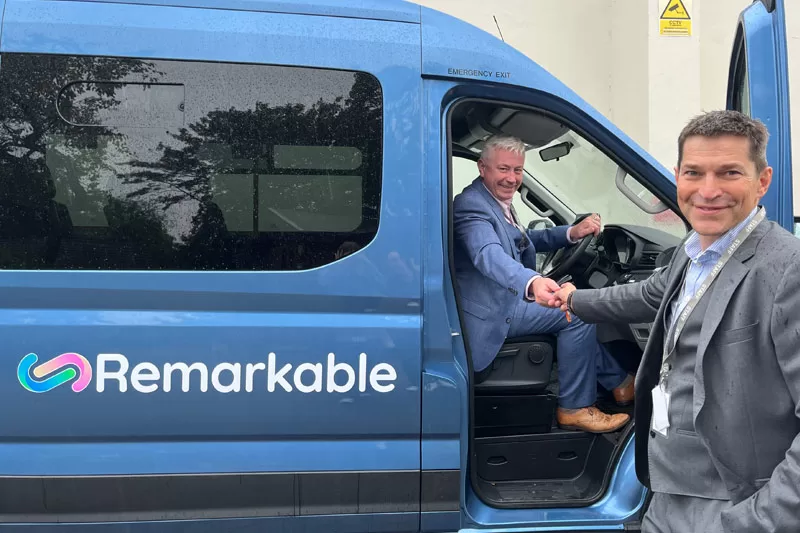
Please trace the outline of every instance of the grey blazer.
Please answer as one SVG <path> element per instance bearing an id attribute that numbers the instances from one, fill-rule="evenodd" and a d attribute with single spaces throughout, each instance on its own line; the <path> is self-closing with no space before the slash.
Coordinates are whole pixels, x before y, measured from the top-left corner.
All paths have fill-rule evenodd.
<path id="1" fill-rule="evenodd" d="M 705 316 L 690 316 L 689 320 L 702 320 L 696 363 L 692 413 L 695 429 L 726 486 L 733 506 L 721 514 L 726 532 L 800 532 L 800 240 L 773 222 L 764 220 L 742 244 L 720 273 L 706 295 L 710 300 Z M 654 322 L 635 382 L 635 420 L 636 468 L 638 479 L 649 488 L 647 445 L 652 413 L 651 389 L 658 383 L 664 339 L 663 315 L 668 303 L 665 297 L 677 290 L 688 259 L 681 242 L 669 265 L 642 282 L 592 290 L 578 290 L 572 296 L 574 313 L 587 322 Z"/>

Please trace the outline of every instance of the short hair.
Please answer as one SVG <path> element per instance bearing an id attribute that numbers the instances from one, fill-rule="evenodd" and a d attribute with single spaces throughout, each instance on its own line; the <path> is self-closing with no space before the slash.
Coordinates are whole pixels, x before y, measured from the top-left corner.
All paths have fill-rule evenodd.
<path id="1" fill-rule="evenodd" d="M 685 126 L 680 134 L 678 142 L 678 168 L 681 165 L 685 141 L 690 137 L 696 136 L 707 137 L 734 136 L 748 138 L 750 145 L 750 159 L 755 163 L 756 169 L 760 174 L 767 166 L 766 151 L 769 134 L 765 125 L 757 119 L 751 118 L 740 112 L 732 110 L 716 110 L 696 116 Z"/>
<path id="2" fill-rule="evenodd" d="M 480 159 L 485 161 L 491 154 L 494 150 L 505 150 L 520 155 L 524 155 L 526 151 L 525 149 L 525 145 L 519 138 L 509 135 L 499 134 L 493 136 L 487 140 L 482 148 Z"/>

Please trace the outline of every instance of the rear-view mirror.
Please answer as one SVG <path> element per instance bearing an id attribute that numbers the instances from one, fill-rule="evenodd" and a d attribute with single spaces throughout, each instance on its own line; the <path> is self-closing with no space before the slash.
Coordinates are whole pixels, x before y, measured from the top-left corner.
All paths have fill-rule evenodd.
<path id="1" fill-rule="evenodd" d="M 539 154 L 542 160 L 546 162 L 554 159 L 557 160 L 569 154 L 573 145 L 570 142 L 567 141 L 545 148 L 539 151 Z"/>

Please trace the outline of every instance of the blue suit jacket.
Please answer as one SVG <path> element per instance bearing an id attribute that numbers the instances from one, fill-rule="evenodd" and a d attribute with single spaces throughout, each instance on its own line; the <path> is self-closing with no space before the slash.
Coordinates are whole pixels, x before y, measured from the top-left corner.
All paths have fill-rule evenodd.
<path id="1" fill-rule="evenodd" d="M 536 252 L 558 249 L 570 245 L 567 237 L 568 225 L 542 230 L 527 230 L 525 234 L 507 222 L 501 208 L 478 177 L 454 198 L 454 261 L 464 322 L 475 371 L 481 371 L 491 363 L 507 337 L 515 306 L 524 299 L 526 284 L 536 274 Z M 539 305 L 531 301 L 529 305 Z"/>

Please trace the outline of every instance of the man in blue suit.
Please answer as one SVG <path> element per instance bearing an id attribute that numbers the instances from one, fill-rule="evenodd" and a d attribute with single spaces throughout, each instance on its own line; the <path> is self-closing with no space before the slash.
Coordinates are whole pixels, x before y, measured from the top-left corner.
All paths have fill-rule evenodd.
<path id="1" fill-rule="evenodd" d="M 525 155 L 525 145 L 516 137 L 496 136 L 487 141 L 478 164 L 479 176 L 454 199 L 455 265 L 466 332 L 475 371 L 479 372 L 491 364 L 506 338 L 538 334 L 553 334 L 557 336 L 558 372 L 560 388 L 556 419 L 561 427 L 599 433 L 616 431 L 630 420 L 627 414 L 606 414 L 595 407 L 597 383 L 612 391 L 618 405 L 631 403 L 633 396 L 633 380 L 596 339 L 595 326 L 584 323 L 574 316 L 570 322 L 562 311 L 537 305 L 534 300 L 549 301 L 560 288 L 556 281 L 542 276 L 536 270 L 536 251 L 549 251 L 568 246 L 588 235 L 600 232 L 600 218 L 595 214 L 572 226 L 564 226 L 541 230 L 529 230 L 521 226 L 511 205 L 512 198 L 521 186 Z"/>

